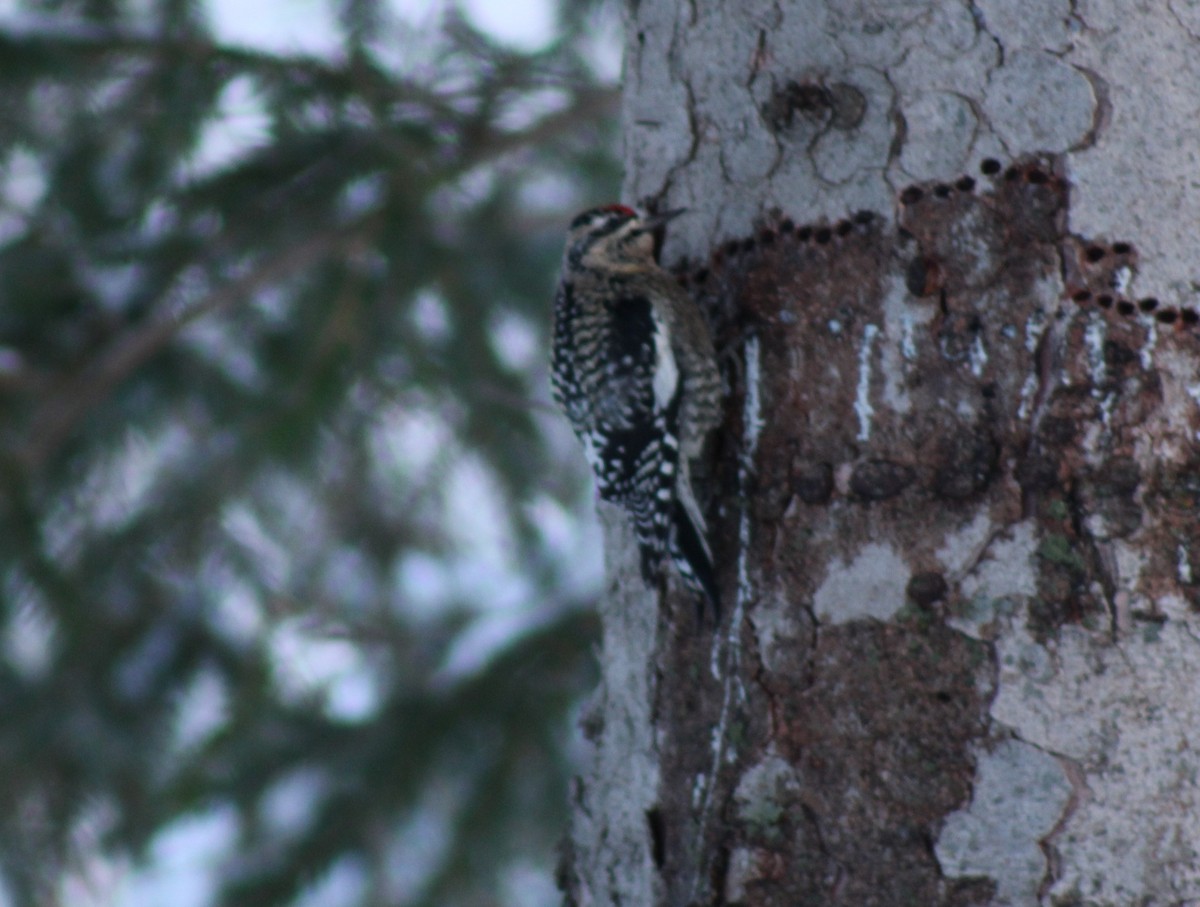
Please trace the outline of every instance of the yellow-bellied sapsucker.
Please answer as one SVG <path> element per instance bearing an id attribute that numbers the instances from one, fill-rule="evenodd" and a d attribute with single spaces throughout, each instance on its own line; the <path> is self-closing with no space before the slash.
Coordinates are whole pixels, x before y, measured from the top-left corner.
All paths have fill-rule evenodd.
<path id="1" fill-rule="evenodd" d="M 666 553 L 670 555 L 687 587 L 708 599 L 719 616 L 719 601 L 705 525 L 691 485 L 689 461 L 701 454 L 706 436 L 720 419 L 721 383 L 709 329 L 695 301 L 655 259 L 655 233 L 681 210 L 643 217 L 627 206 L 612 205 L 585 211 L 571 222 L 554 309 L 552 380 L 554 396 L 582 442 L 602 498 L 620 504 L 632 518 L 640 550 L 642 574 L 652 584 Z"/>

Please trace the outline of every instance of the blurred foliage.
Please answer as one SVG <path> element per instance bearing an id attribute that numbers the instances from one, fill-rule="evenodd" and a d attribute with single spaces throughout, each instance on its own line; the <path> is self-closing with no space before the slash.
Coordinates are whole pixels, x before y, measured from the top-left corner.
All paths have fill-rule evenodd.
<path id="1" fill-rule="evenodd" d="M 559 38 L 534 53 L 502 47 L 451 9 L 428 29 L 406 24 L 376 0 L 341 0 L 334 54 L 283 53 L 221 43 L 197 1 L 41 0 L 0 24 L 0 702 L 0 879 L 16 905 L 63 902 L 62 886 L 93 850 L 136 867 L 162 833 L 203 815 L 230 816 L 231 843 L 214 862 L 217 904 L 261 906 L 296 902 L 334 871 L 352 867 L 354 904 L 498 905 L 514 870 L 549 871 L 565 817 L 571 706 L 592 683 L 594 577 L 585 578 L 570 512 L 586 493 L 578 456 L 545 402 L 544 335 L 564 224 L 573 210 L 615 194 L 615 87 L 599 79 L 587 38 L 610 9 L 572 2 L 560 14 Z"/>

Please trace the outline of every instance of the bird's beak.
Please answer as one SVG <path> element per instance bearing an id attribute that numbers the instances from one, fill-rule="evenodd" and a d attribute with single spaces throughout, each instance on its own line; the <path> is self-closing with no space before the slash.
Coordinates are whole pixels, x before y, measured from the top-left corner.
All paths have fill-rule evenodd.
<path id="1" fill-rule="evenodd" d="M 660 213 L 648 215 L 642 219 L 636 232 L 641 233 L 653 232 L 665 226 L 667 223 L 680 215 L 685 213 L 688 209 L 684 208 L 679 208 Z"/>
<path id="2" fill-rule="evenodd" d="M 643 225 L 648 229 L 656 229 L 664 225 L 675 218 L 685 213 L 689 209 L 683 208 L 669 210 L 661 213 L 649 215 L 643 219 Z"/>

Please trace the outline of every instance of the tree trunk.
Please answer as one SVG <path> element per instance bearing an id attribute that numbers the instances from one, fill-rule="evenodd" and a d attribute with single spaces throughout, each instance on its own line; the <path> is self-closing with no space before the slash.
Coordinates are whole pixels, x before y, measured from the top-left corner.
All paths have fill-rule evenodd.
<path id="1" fill-rule="evenodd" d="M 697 627 L 689 602 L 643 589 L 631 537 L 619 513 L 605 512 L 613 591 L 604 613 L 603 682 L 584 721 L 596 758 L 579 783 L 564 878 L 570 903 L 585 905 L 1183 904 L 1200 900 L 1200 618 L 1200 451 L 1200 334 L 1193 243 L 1200 207 L 1194 155 L 1200 144 L 1200 14 L 1194 4 L 987 0 L 969 3 L 808 0 L 786 4 L 643 0 L 629 11 L 624 116 L 628 199 L 686 208 L 664 250 L 714 321 L 730 391 L 707 490 L 726 610 L 720 627 Z"/>

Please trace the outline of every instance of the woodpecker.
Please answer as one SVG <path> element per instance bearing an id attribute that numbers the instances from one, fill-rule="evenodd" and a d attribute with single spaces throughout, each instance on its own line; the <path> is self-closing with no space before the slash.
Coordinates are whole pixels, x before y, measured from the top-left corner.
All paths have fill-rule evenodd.
<path id="1" fill-rule="evenodd" d="M 555 300 L 551 368 L 553 395 L 582 442 L 602 499 L 618 503 L 631 517 L 638 542 L 643 579 L 653 584 L 668 553 L 685 585 L 720 614 L 712 557 L 703 518 L 691 485 L 690 462 L 701 454 L 706 437 L 720 419 L 721 383 L 709 329 L 696 303 L 657 262 L 655 233 L 683 210 L 643 216 L 625 205 L 611 205 L 582 212 L 570 224 Z"/>

